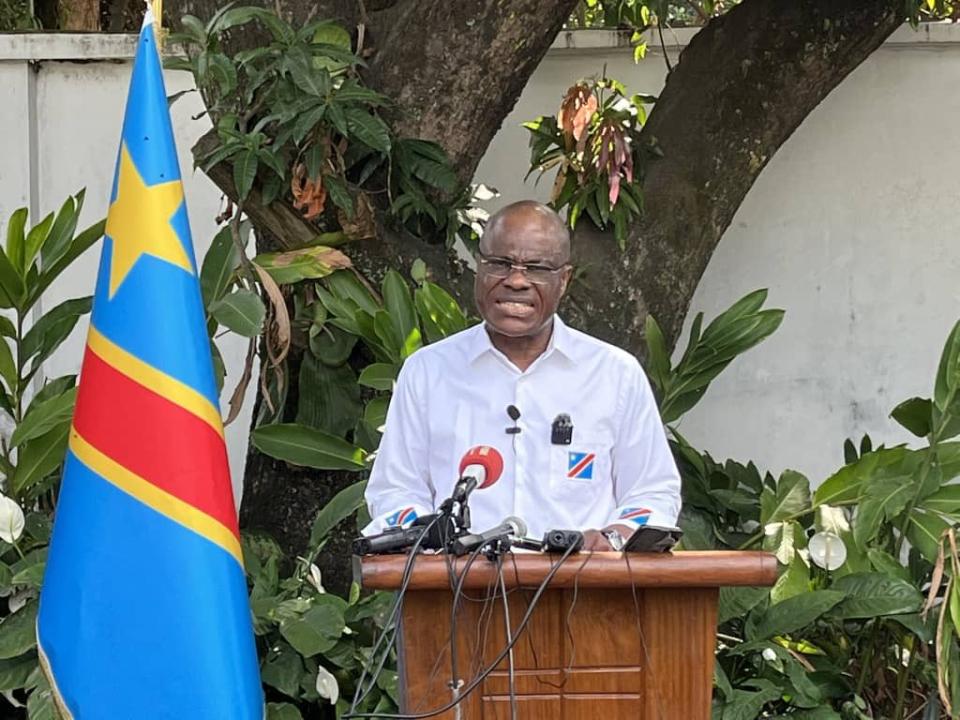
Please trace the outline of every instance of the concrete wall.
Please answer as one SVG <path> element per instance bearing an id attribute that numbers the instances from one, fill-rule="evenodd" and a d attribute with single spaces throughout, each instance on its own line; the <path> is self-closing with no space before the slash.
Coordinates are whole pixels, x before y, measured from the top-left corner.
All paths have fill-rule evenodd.
<path id="1" fill-rule="evenodd" d="M 958 289 L 960 219 L 954 211 L 960 140 L 955 130 L 960 98 L 949 90 L 960 74 L 960 30 L 941 24 L 916 32 L 904 27 L 845 81 L 807 120 L 764 170 L 722 241 L 692 302 L 710 317 L 753 288 L 770 287 L 770 305 L 787 309 L 786 321 L 776 335 L 731 366 L 680 426 L 691 441 L 720 457 L 751 459 L 774 471 L 795 467 L 819 482 L 842 461 L 842 439 L 868 432 L 878 441 L 896 442 L 908 439 L 886 416 L 896 403 L 914 394 L 929 395 L 942 342 L 960 311 Z M 0 226 L 15 206 L 28 205 L 36 212 L 48 212 L 83 185 L 89 189 L 84 220 L 90 223 L 105 214 L 130 68 L 131 38 L 125 36 L 0 36 L 0 197 Z M 500 189 L 502 196 L 489 207 L 525 197 L 546 198 L 553 178 L 523 183 L 529 150 L 521 121 L 555 111 L 564 90 L 579 78 L 606 71 L 636 91 L 658 92 L 666 75 L 662 53 L 654 48 L 640 65 L 634 65 L 622 37 L 608 31 L 561 34 L 478 167 L 476 179 Z M 197 95 L 189 94 L 172 106 L 197 254 L 203 255 L 214 233 L 221 195 L 202 174 L 191 172 L 190 147 L 207 125 L 190 117 L 200 110 Z M 98 254 L 91 252 L 44 299 L 47 308 L 65 298 L 91 292 Z M 250 407 L 227 432 L 235 483 L 241 477 Z M 52 373 L 75 372 L 84 340 L 84 324 L 53 359 Z M 228 387 L 239 373 L 244 342 L 228 338 L 220 343 L 228 364 Z M 674 60 L 690 33 L 668 36 L 667 54 Z M 188 87 L 183 73 L 168 73 L 168 92 Z"/>

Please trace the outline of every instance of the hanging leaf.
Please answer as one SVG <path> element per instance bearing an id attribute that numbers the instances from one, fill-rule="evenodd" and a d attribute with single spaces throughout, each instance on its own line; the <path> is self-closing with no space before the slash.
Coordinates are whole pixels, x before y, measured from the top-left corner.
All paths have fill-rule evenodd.
<path id="1" fill-rule="evenodd" d="M 259 427 L 253 431 L 251 438 L 257 449 L 272 457 L 297 465 L 327 470 L 360 470 L 365 468 L 364 451 L 339 438 L 316 429 L 296 424 L 275 424 Z"/>
<path id="2" fill-rule="evenodd" d="M 351 260 L 342 252 L 333 248 L 317 245 L 290 251 L 260 254 L 253 261 L 266 271 L 279 285 L 292 284 L 307 279 L 317 279 L 325 277 L 337 270 L 352 267 Z"/>
<path id="3" fill-rule="evenodd" d="M 262 300 L 258 294 L 248 289 L 241 289 L 225 296 L 211 305 L 210 312 L 217 321 L 230 330 L 244 337 L 254 337 L 262 331 L 266 310 Z"/>

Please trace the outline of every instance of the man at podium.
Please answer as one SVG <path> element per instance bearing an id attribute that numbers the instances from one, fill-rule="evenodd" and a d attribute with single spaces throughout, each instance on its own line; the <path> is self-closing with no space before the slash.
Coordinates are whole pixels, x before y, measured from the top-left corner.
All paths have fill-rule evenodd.
<path id="1" fill-rule="evenodd" d="M 479 245 L 474 293 L 482 323 L 415 352 L 402 367 L 388 411 L 385 430 L 366 491 L 372 521 L 363 531 L 367 535 L 410 524 L 418 517 L 433 512 L 455 487 L 464 452 L 478 444 L 496 448 L 503 457 L 503 474 L 497 483 L 474 493 L 469 500 L 474 528 L 494 527 L 510 514 L 525 520 L 530 537 L 557 528 L 583 530 L 585 550 L 619 550 L 624 539 L 642 525 L 675 526 L 680 508 L 680 480 L 649 383 L 638 361 L 627 352 L 566 326 L 555 313 L 571 279 L 569 230 L 562 218 L 544 204 L 525 200 L 503 208 L 490 219 Z"/>

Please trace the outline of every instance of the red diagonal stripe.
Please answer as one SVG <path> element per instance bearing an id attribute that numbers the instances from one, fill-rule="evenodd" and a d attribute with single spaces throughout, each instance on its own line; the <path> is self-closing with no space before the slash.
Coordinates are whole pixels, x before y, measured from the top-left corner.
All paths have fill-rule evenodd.
<path id="1" fill-rule="evenodd" d="M 121 465 L 156 486 L 206 513 L 238 535 L 237 520 L 230 481 L 225 442 L 208 423 L 122 374 L 88 348 L 85 354 L 74 422 L 77 430 L 89 443 Z"/>
<path id="2" fill-rule="evenodd" d="M 589 463 L 593 461 L 595 457 L 595 453 L 589 453 L 571 470 L 568 473 L 568 478 L 575 478 Z"/>

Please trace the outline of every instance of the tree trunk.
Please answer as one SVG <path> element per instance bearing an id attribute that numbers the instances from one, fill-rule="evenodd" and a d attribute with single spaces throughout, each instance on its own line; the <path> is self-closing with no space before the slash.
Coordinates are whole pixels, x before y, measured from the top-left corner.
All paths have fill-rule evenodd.
<path id="1" fill-rule="evenodd" d="M 671 345 L 678 334 L 694 290 L 719 239 L 762 168 L 813 108 L 899 25 L 903 16 L 902 0 L 745 0 L 724 16 L 711 20 L 683 52 L 644 130 L 644 137 L 657 144 L 664 156 L 649 163 L 643 185 L 646 213 L 633 229 L 624 254 L 607 235 L 584 226 L 578 227 L 574 256 L 587 272 L 572 290 L 567 311 L 576 326 L 640 354 L 645 316 L 653 312 Z M 394 124 L 401 134 L 431 138 L 446 147 L 462 180 L 467 180 L 575 2 L 567 0 L 539 4 L 472 2 L 456 4 L 403 0 L 382 8 L 370 22 L 374 32 L 376 51 L 367 74 L 372 86 L 398 101 Z M 345 478 L 290 469 L 252 452 L 248 463 L 243 519 L 246 526 L 269 530 L 289 550 L 301 550 L 313 515 Z M 363 271 L 376 278 L 390 266 L 407 268 L 414 257 L 424 257 L 438 281 L 467 299 L 468 279 L 442 248 L 387 232 L 377 240 L 351 244 L 346 250 Z M 270 208 L 258 206 L 254 196 L 245 208 L 257 226 L 295 244 L 312 238 L 315 231 L 289 208 L 275 202 Z M 233 189 L 228 167 L 211 171 L 213 180 L 230 195 Z M 209 3 L 213 0 L 180 0 L 183 6 Z"/>
<path id="2" fill-rule="evenodd" d="M 657 144 L 664 156 L 649 163 L 643 185 L 645 216 L 631 229 L 625 254 L 618 250 L 612 238 L 583 223 L 576 235 L 576 254 L 587 266 L 584 283 L 572 291 L 571 305 L 576 324 L 601 337 L 642 355 L 644 321 L 649 312 L 657 319 L 671 348 L 677 338 L 694 291 L 717 244 L 754 181 L 777 150 L 829 92 L 878 47 L 903 21 L 903 0 L 806 0 L 797 3 L 778 0 L 745 0 L 725 15 L 711 20 L 682 53 L 644 129 L 642 137 Z"/>
<path id="3" fill-rule="evenodd" d="M 65 30 L 74 31 L 85 31 L 94 32 L 100 30 L 100 5 L 99 0 L 60 0 L 60 27 Z"/>

